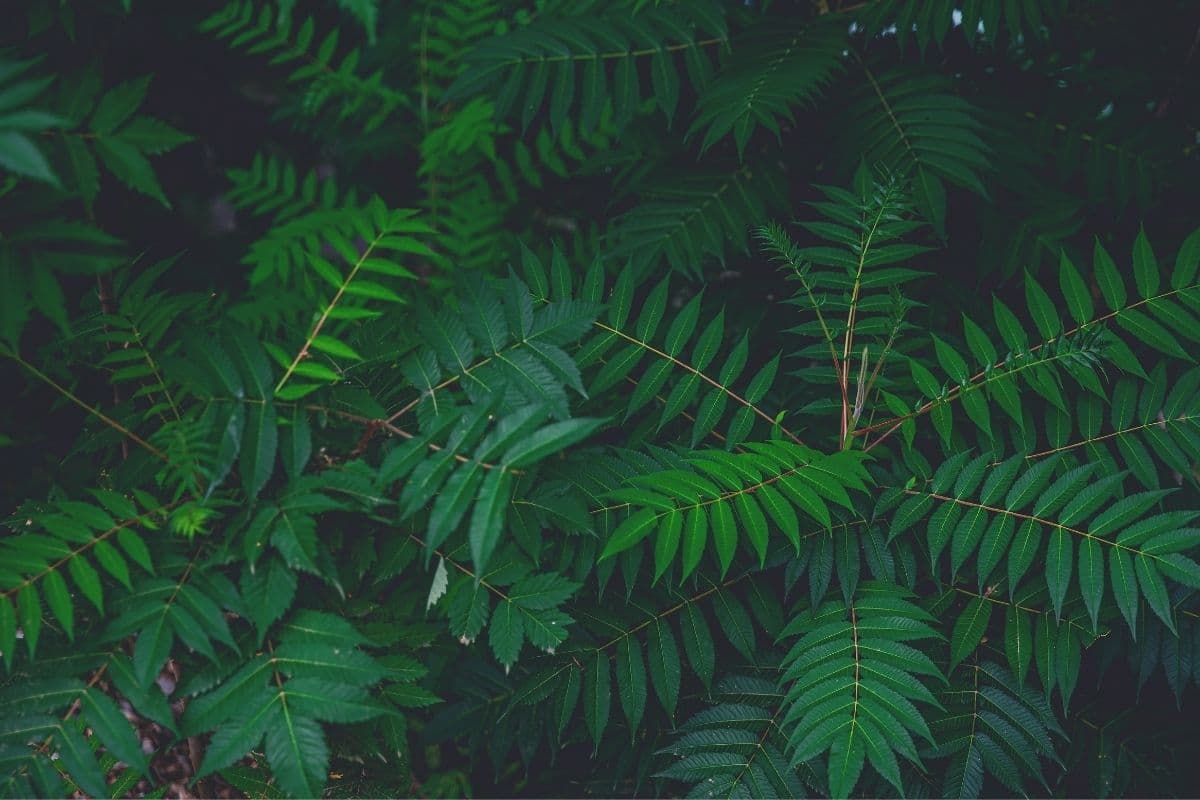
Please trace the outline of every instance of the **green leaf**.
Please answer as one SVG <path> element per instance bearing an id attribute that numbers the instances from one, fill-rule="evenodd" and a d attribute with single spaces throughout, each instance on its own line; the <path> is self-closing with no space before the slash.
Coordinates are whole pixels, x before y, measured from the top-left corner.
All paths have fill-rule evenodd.
<path id="1" fill-rule="evenodd" d="M 642 508 L 625 519 L 606 544 L 600 556 L 600 560 L 606 559 L 638 543 L 657 527 L 661 513 L 651 508 Z"/>
<path id="2" fill-rule="evenodd" d="M 609 660 L 606 652 L 596 648 L 586 660 L 583 683 L 583 699 L 585 724 L 592 737 L 594 749 L 598 749 L 609 719 L 611 704 L 611 676 Z"/>
<path id="3" fill-rule="evenodd" d="M 96 608 L 102 615 L 104 611 L 103 604 L 103 590 L 99 574 L 87 561 L 81 558 L 74 558 L 67 563 L 72 579 L 79 590 Z M 0 648 L 4 643 L 0 641 Z"/>
<path id="4" fill-rule="evenodd" d="M 500 460 L 508 467 L 527 467 L 562 449 L 581 441 L 607 422 L 607 419 L 589 418 L 579 418 L 553 423 L 540 429 L 522 441 L 512 446 Z"/>
<path id="5" fill-rule="evenodd" d="M 107 92 L 101 99 L 91 117 L 89 124 L 91 131 L 97 134 L 109 134 L 131 117 L 144 100 L 152 76 L 148 75 L 120 84 Z"/>
<path id="6" fill-rule="evenodd" d="M 664 314 L 669 286 L 669 279 L 663 279 L 649 294 L 644 303 L 635 328 L 636 338 L 643 342 L 649 342 L 653 337 Z"/>
<path id="7" fill-rule="evenodd" d="M 845 798 L 849 797 L 861 773 L 865 759 L 865 746 L 863 733 L 857 724 L 853 723 L 846 727 L 844 734 L 838 736 L 833 739 L 829 752 L 828 780 L 831 798 Z"/>
<path id="8" fill-rule="evenodd" d="M 135 677 L 140 687 L 147 687 L 158 677 L 159 672 L 169 656 L 173 639 L 165 611 L 160 612 L 156 611 L 150 618 L 147 624 L 138 635 L 134 645 L 133 664 Z"/>
<path id="9" fill-rule="evenodd" d="M 288 566 L 281 558 L 272 557 L 256 570 L 250 569 L 243 573 L 241 588 L 250 612 L 250 617 L 257 629 L 259 642 L 263 640 L 269 627 L 280 618 L 291 607 L 298 585 L 298 573 Z"/>
<path id="10" fill-rule="evenodd" d="M 619 697 L 622 708 L 629 723 L 631 733 L 636 735 L 644 712 L 647 695 L 647 677 L 640 646 L 632 636 L 624 636 L 617 642 L 616 659 L 616 672 Z"/>
<path id="11" fill-rule="evenodd" d="M 93 687 L 82 694 L 81 699 L 84 716 L 88 724 L 110 753 L 128 765 L 139 774 L 145 774 L 149 765 L 145 755 L 142 751 L 140 741 L 131 725 L 113 700 L 104 693 Z"/>
<path id="12" fill-rule="evenodd" d="M 1177 634 L 1169 596 L 1163 579 L 1156 568 L 1151 562 L 1151 558 L 1143 554 L 1139 554 L 1134 557 L 1134 567 L 1142 594 L 1150 607 L 1173 634 Z"/>
<path id="13" fill-rule="evenodd" d="M 431 552 L 440 546 L 457 526 L 470 506 L 471 501 L 484 478 L 484 471 L 476 460 L 458 467 L 451 475 L 437 494 L 430 516 L 426 536 L 426 551 Z"/>
<path id="14" fill-rule="evenodd" d="M 61 185 L 59 179 L 38 147 L 24 134 L 10 130 L 0 130 L 0 166 L 9 171 L 47 183 L 57 188 Z"/>
<path id="15" fill-rule="evenodd" d="M 682 564 L 681 581 L 691 574 L 699 564 L 705 550 L 708 527 L 708 521 L 704 506 L 697 505 L 689 509 L 685 517 L 682 534 Z"/>
<path id="16" fill-rule="evenodd" d="M 564 602 L 579 588 L 579 584 L 569 580 L 556 573 L 541 573 L 523 579 L 514 584 L 507 592 L 509 599 L 520 607 L 529 610 L 546 610 L 558 607 Z"/>
<path id="17" fill-rule="evenodd" d="M 761 504 L 777 527 L 782 531 L 798 553 L 800 546 L 800 533 L 799 522 L 795 512 L 778 491 L 768 484 L 762 484 L 756 493 Z"/>
<path id="18" fill-rule="evenodd" d="M 1131 334 L 1147 344 L 1169 355 L 1186 360 L 1193 360 L 1189 353 L 1181 347 L 1176 338 L 1162 325 L 1139 311 L 1132 309 L 1125 309 L 1116 314 L 1116 320 L 1119 325 Z"/>
<path id="19" fill-rule="evenodd" d="M 938 362 L 954 382 L 961 385 L 967 381 L 969 374 L 966 363 L 958 353 L 936 335 L 932 337 Z M 916 379 L 916 371 L 914 367 L 914 379 Z"/>
<path id="20" fill-rule="evenodd" d="M 711 505 L 711 521 L 713 540 L 721 570 L 722 579 L 726 575 L 731 564 L 736 550 L 737 540 L 737 531 L 732 512 L 727 502 L 717 502 Z"/>
<path id="21" fill-rule="evenodd" d="M 1046 575 L 1047 583 L 1057 619 L 1061 620 L 1062 607 L 1070 581 L 1074 558 L 1072 547 L 1071 535 L 1060 527 L 1055 527 L 1050 534 L 1046 556 Z"/>
<path id="22" fill-rule="evenodd" d="M 47 604 L 63 628 L 70 640 L 74 640 L 74 604 L 64 579 L 58 570 L 50 570 L 44 577 L 42 583 L 42 591 Z M 7 646 L 0 636 L 0 649 Z M 3 605 L 8 605 L 7 600 L 3 600 Z"/>
<path id="23" fill-rule="evenodd" d="M 925 217 L 929 220 L 940 237 L 945 238 L 946 197 L 945 186 L 931 171 L 919 166 L 913 181 L 915 200 L 919 209 Z"/>
<path id="24" fill-rule="evenodd" d="M 563 684 L 563 689 L 555 697 L 554 719 L 556 723 L 556 732 L 558 736 L 562 736 L 568 723 L 572 720 L 581 691 L 582 680 L 581 675 L 582 670 L 572 667 L 567 669 Z"/>
<path id="25" fill-rule="evenodd" d="M 1094 246 L 1093 259 L 1094 274 L 1102 295 L 1109 309 L 1116 311 L 1124 308 L 1127 300 L 1126 288 L 1113 260 L 1097 239 Z"/>
<path id="26" fill-rule="evenodd" d="M 678 356 L 694 330 L 698 319 L 703 293 L 694 296 L 682 310 L 676 315 L 666 335 L 664 346 L 664 351 L 671 356 Z"/>
<path id="27" fill-rule="evenodd" d="M 675 508 L 668 512 L 655 540 L 654 552 L 655 566 L 654 583 L 656 583 L 674 560 L 679 549 L 684 520 L 684 514 Z"/>
<path id="28" fill-rule="evenodd" d="M 1133 269 L 1135 281 L 1140 297 L 1147 299 L 1154 297 L 1159 293 L 1160 279 L 1158 264 L 1145 233 L 1144 228 L 1140 228 L 1133 246 Z"/>
<path id="29" fill-rule="evenodd" d="M 15 651 L 17 625 L 16 614 L 11 601 L 6 597 L 0 597 L 0 653 L 3 657 L 7 669 L 11 669 Z"/>
<path id="30" fill-rule="evenodd" d="M 293 480 L 302 473 L 312 453 L 312 433 L 307 413 L 299 404 L 292 408 L 289 424 L 282 428 L 279 450 L 285 472 Z"/>
<path id="31" fill-rule="evenodd" d="M 1172 289 L 1181 290 L 1191 286 L 1195 283 L 1198 269 L 1200 269 L 1200 227 L 1185 239 L 1178 252 L 1170 283 Z"/>
<path id="32" fill-rule="evenodd" d="M 994 346 L 981 327 L 964 314 L 962 318 L 964 329 L 964 334 L 969 348 L 977 363 L 982 367 L 987 367 L 997 362 L 999 355 Z"/>
<path id="33" fill-rule="evenodd" d="M 1087 538 L 1080 542 L 1079 559 L 1079 578 L 1080 590 L 1094 629 L 1097 623 L 1105 585 L 1103 552 L 1095 539 Z"/>
<path id="34" fill-rule="evenodd" d="M 196 777 L 202 777 L 235 763 L 259 746 L 269 724 L 273 723 L 273 711 L 278 695 L 267 694 L 261 699 L 253 703 L 236 718 L 236 724 L 222 725 L 216 730 L 204 751 L 204 758 Z"/>
<path id="35" fill-rule="evenodd" d="M 153 574 L 154 570 L 149 549 L 141 537 L 129 528 L 121 528 L 117 533 L 116 538 L 121 547 L 132 560 L 148 572 Z"/>
<path id="36" fill-rule="evenodd" d="M 1019 682 L 1023 682 L 1026 676 L 1033 657 L 1033 635 L 1031 619 L 1031 613 L 1020 609 L 1016 604 L 1010 604 L 1005 610 L 1005 651 L 1010 668 Z"/>
<path id="37" fill-rule="evenodd" d="M 693 603 L 688 602 L 684 609 L 681 620 L 681 632 L 685 652 L 692 669 L 706 688 L 711 685 L 715 667 L 715 647 L 708 624 L 699 608 Z"/>
<path id="38" fill-rule="evenodd" d="M 1031 315 L 1037 328 L 1044 340 L 1052 339 L 1062 331 L 1062 325 L 1054 304 L 1047 293 L 1034 279 L 1027 271 L 1024 280 L 1027 301 Z"/>
<path id="39" fill-rule="evenodd" d="M 94 798 L 108 797 L 104 773 L 85 740 L 71 723 L 62 725 L 56 737 L 61 762 L 75 784 L 87 794 Z"/>
<path id="40" fill-rule="evenodd" d="M 1139 593 L 1132 560 L 1124 549 L 1115 547 L 1109 550 L 1109 560 L 1111 584 L 1115 600 L 1135 639 L 1137 633 L 1136 624 L 1138 613 Z"/>
<path id="41" fill-rule="evenodd" d="M 1061 288 L 1067 304 L 1068 309 L 1076 323 L 1081 325 L 1092 320 L 1094 313 L 1094 307 L 1090 291 L 1079 272 L 1063 252 L 1060 258 L 1059 276 Z"/>
<path id="42" fill-rule="evenodd" d="M 241 473 L 245 491 L 250 500 L 254 500 L 270 478 L 274 465 L 278 441 L 275 412 L 272 404 L 268 401 L 258 404 L 251 404 L 248 408 L 246 418 L 246 428 L 240 454 L 239 469 Z"/>
<path id="43" fill-rule="evenodd" d="M 17 592 L 17 618 L 20 623 L 30 657 L 34 656 L 39 638 L 42 621 L 42 611 L 35 585 L 31 582 L 25 582 Z"/>
<path id="44" fill-rule="evenodd" d="M 122 183 L 132 189 L 155 199 L 169 209 L 171 206 L 160 186 L 149 161 L 133 146 L 115 138 L 97 139 L 96 151 L 104 165 Z"/>
<path id="45" fill-rule="evenodd" d="M 512 474 L 504 469 L 495 469 L 490 471 L 479 489 L 469 527 L 469 540 L 473 564 L 480 573 L 486 566 L 499 541 L 503 528 L 507 509 L 511 499 Z"/>
<path id="46" fill-rule="evenodd" d="M 956 620 L 951 635 L 951 670 L 975 651 L 987 630 L 994 604 L 982 597 L 973 597 Z"/>
<path id="47" fill-rule="evenodd" d="M 650 676 L 656 693 L 668 717 L 674 718 L 680 691 L 682 672 L 681 663 L 677 645 L 669 624 L 660 617 L 656 617 L 649 627 L 646 645 Z"/>
<path id="48" fill-rule="evenodd" d="M 311 345 L 317 350 L 328 354 L 336 358 L 343 358 L 355 361 L 361 361 L 362 357 L 354 349 L 332 336 L 325 334 L 320 334 L 312 338 Z"/>
<path id="49" fill-rule="evenodd" d="M 498 661 L 508 670 L 516 661 L 524 639 L 524 616 L 514 602 L 501 601 L 493 612 L 488 630 L 489 643 Z"/>
<path id="50" fill-rule="evenodd" d="M 290 794 L 301 797 L 320 797 L 323 793 L 328 768 L 329 752 L 321 725 L 313 719 L 300 716 L 290 712 L 285 704 L 275 706 L 274 720 L 265 729 L 265 752 L 276 780 L 283 789 Z"/>
<path id="51" fill-rule="evenodd" d="M 909 359 L 910 372 L 914 383 L 924 396 L 930 398 L 939 397 L 942 393 L 942 387 L 930 371 L 923 365 L 915 359 Z"/>

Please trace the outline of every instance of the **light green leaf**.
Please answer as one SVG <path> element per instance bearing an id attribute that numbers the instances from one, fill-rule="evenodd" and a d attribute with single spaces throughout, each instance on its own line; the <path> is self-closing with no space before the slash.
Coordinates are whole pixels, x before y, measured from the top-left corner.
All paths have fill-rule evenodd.
<path id="1" fill-rule="evenodd" d="M 352 348 L 333 336 L 325 334 L 319 334 L 312 339 L 311 344 L 315 349 L 328 354 L 336 358 L 343 358 L 355 361 L 361 361 L 362 357 Z"/>

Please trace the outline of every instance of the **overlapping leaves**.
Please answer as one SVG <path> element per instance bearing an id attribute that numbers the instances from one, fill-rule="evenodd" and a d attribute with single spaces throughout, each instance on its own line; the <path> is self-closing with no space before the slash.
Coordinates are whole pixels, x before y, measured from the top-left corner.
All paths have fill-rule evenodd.
<path id="1" fill-rule="evenodd" d="M 165 509 L 148 496 L 139 495 L 139 503 L 113 492 L 96 490 L 95 502 L 61 501 L 42 509 L 31 510 L 9 523 L 15 531 L 0 542 L 0 648 L 6 667 L 11 668 L 17 655 L 17 633 L 19 627 L 30 658 L 35 656 L 47 611 L 71 640 L 74 636 L 77 618 L 85 612 L 77 611 L 77 596 L 87 600 L 101 615 L 105 613 L 105 582 L 102 573 L 130 590 L 135 579 L 142 580 L 130 566 L 131 561 L 147 574 L 155 571 L 151 553 L 139 529 L 155 530 Z"/>
<path id="2" fill-rule="evenodd" d="M 828 789 L 833 798 L 850 796 L 867 762 L 898 791 L 904 790 L 897 756 L 920 766 L 916 739 L 935 742 L 925 717 L 939 705 L 926 682 L 944 680 L 941 670 L 926 654 L 910 643 L 939 639 L 932 616 L 906 598 L 913 596 L 899 587 L 883 583 L 863 583 L 850 604 L 831 600 L 796 617 L 784 630 L 781 637 L 799 637 L 784 660 L 785 712 L 779 724 L 788 734 L 788 755 L 793 766 L 828 753 Z"/>
<path id="3" fill-rule="evenodd" d="M 977 583 L 983 587 L 1005 563 L 1008 586 L 1013 592 L 1035 563 L 1041 563 L 1055 614 L 1061 617 L 1064 601 L 1072 588 L 1081 594 L 1094 627 L 1099 617 L 1107 590 L 1131 629 L 1136 631 L 1139 604 L 1143 601 L 1171 629 L 1175 625 L 1166 580 L 1200 587 L 1200 567 L 1186 552 L 1195 548 L 1198 533 L 1187 524 L 1198 515 L 1192 511 L 1154 511 L 1168 491 L 1123 492 L 1125 473 L 1103 474 L 1094 462 L 1068 467 L 1060 457 L 1049 457 L 1030 463 L 1020 453 L 989 469 L 993 456 L 959 453 L 946 460 L 927 485 L 904 490 L 909 496 L 894 513 L 888 538 L 893 539 L 927 517 L 926 538 L 930 556 L 935 565 L 948 550 L 952 575 L 974 560 Z"/>
<path id="4" fill-rule="evenodd" d="M 201 693 L 190 703 L 182 725 L 191 736 L 216 729 L 197 774 L 202 776 L 232 764 L 265 740 L 265 755 L 282 789 L 297 796 L 319 796 L 325 784 L 330 753 L 322 723 L 346 723 L 367 720 L 392 711 L 369 691 L 389 674 L 386 668 L 360 648 L 368 642 L 347 622 L 327 614 L 309 611 L 296 614 L 268 650 L 245 663 L 211 690 Z"/>
<path id="5" fill-rule="evenodd" d="M 513 32 L 482 42 L 466 54 L 466 68 L 447 92 L 445 100 L 464 97 L 498 86 L 494 91 L 497 117 L 504 118 L 519 111 L 522 127 L 526 129 L 547 101 L 550 123 L 559 129 L 568 114 L 578 113 L 582 129 L 594 129 L 608 101 L 612 103 L 618 127 L 624 127 L 638 111 L 642 94 L 641 62 L 647 62 L 654 104 L 670 119 L 674 115 L 680 96 L 680 72 L 677 60 L 683 59 L 692 82 L 703 85 L 712 69 L 705 50 L 727 40 L 723 5 L 702 0 L 673 9 L 648 9 L 632 14 L 625 10 L 601 17 L 545 16 Z"/>
<path id="6" fill-rule="evenodd" d="M 663 777 L 693 786 L 688 796 L 710 798 L 739 796 L 762 797 L 805 797 L 806 792 L 795 771 L 784 755 L 786 744 L 776 721 L 785 698 L 773 682 L 757 677 L 731 676 L 720 680 L 711 694 L 715 704 L 698 712 L 679 727 L 678 735 L 664 752 L 676 757 L 676 761 L 658 774 Z"/>
<path id="7" fill-rule="evenodd" d="M 304 84 L 306 90 L 299 111 L 303 116 L 314 117 L 326 106 L 335 106 L 333 116 L 337 119 L 363 118 L 364 129 L 368 132 L 380 126 L 399 107 L 407 103 L 405 95 L 385 84 L 383 69 L 378 69 L 364 77 L 358 68 L 363 55 L 362 47 L 354 47 L 339 53 L 340 30 L 335 27 L 319 31 L 314 17 L 297 18 L 270 4 L 259 3 L 254 0 L 233 0 L 200 23 L 199 29 L 253 54 L 272 53 L 271 64 L 289 64 L 288 82 Z"/>
<path id="8" fill-rule="evenodd" d="M 741 393 L 733 387 L 747 367 L 750 343 L 745 335 L 735 343 L 716 367 L 718 354 L 725 348 L 726 327 L 724 310 L 712 315 L 701 325 L 704 295 L 694 295 L 663 331 L 671 282 L 666 278 L 650 290 L 634 314 L 635 270 L 627 265 L 611 289 L 606 320 L 595 324 L 600 331 L 584 343 L 577 356 L 580 365 L 603 364 L 589 383 L 590 393 L 599 394 L 625 382 L 636 384 L 623 408 L 626 419 L 643 412 L 656 417 L 659 431 L 682 417 L 689 423 L 692 447 L 709 435 L 716 436 L 730 450 L 751 435 L 757 420 L 773 423 L 774 419 L 759 407 L 776 378 L 780 359 L 774 358 L 759 368 Z M 644 411 L 656 400 L 662 404 L 661 412 Z M 636 378 L 632 375 L 646 361 L 651 364 Z M 722 424 L 730 408 L 735 409 L 726 426 Z"/>
<path id="9" fill-rule="evenodd" d="M 830 504 L 854 509 L 848 490 L 865 490 L 867 476 L 858 454 L 848 451 L 826 456 L 803 446 L 783 442 L 747 443 L 748 453 L 730 454 L 720 451 L 700 451 L 687 460 L 694 471 L 677 469 L 643 475 L 631 480 L 628 487 L 612 493 L 611 499 L 628 504 L 634 512 L 614 531 L 600 557 L 607 557 L 628 549 L 653 533 L 656 577 L 661 576 L 678 556 L 681 561 L 680 580 L 692 573 L 699 564 L 710 541 L 723 574 L 729 570 L 743 534 L 761 565 L 767 554 L 770 527 L 779 529 L 798 551 L 800 544 L 801 528 L 797 512 L 825 527 L 831 526 Z"/>

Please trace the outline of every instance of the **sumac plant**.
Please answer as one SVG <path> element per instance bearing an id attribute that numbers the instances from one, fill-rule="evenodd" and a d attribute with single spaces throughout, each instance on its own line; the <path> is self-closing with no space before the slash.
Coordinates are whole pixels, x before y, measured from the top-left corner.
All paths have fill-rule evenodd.
<path id="1" fill-rule="evenodd" d="M 6 11 L 0 42 L 0 449 L 5 461 L 0 562 L 0 796 L 463 796 L 914 797 L 1194 795 L 1194 682 L 1200 679 L 1200 232 L 1196 225 L 1198 94 L 1194 7 L 1081 0 L 805 2 L 622 0 L 235 0 L 228 4 L 27 0 Z"/>

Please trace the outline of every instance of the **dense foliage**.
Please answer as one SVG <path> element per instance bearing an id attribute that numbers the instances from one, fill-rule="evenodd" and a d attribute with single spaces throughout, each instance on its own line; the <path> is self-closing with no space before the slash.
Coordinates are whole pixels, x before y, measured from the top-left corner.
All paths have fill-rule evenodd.
<path id="1" fill-rule="evenodd" d="M 227 4 L 27 0 L 8 11 L 0 38 L 0 371 L 7 387 L 0 436 L 6 466 L 0 546 L 0 796 L 113 796 L 240 791 L 251 796 L 526 795 L 788 796 L 1193 795 L 1195 688 L 1200 678 L 1200 234 L 1197 230 L 1200 15 L 1193 3 L 1074 0 L 737 1 L 733 0 L 233 0 Z"/>

